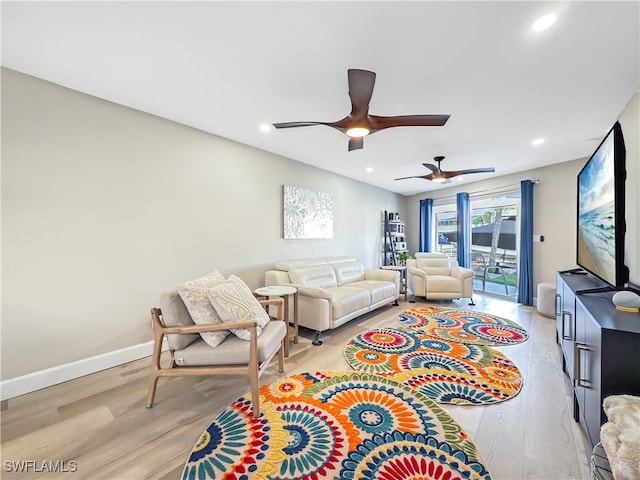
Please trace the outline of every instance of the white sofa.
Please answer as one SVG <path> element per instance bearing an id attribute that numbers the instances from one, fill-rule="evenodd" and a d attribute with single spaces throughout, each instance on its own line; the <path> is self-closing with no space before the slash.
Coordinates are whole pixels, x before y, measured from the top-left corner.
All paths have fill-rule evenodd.
<path id="1" fill-rule="evenodd" d="M 470 304 L 473 305 L 473 270 L 458 266 L 456 261 L 451 259 L 445 254 L 433 252 L 417 252 L 414 259 L 407 260 L 407 276 L 410 288 L 416 296 L 431 300 L 470 298 Z"/>
<path id="2" fill-rule="evenodd" d="M 323 343 L 318 340 L 321 332 L 338 327 L 352 319 L 385 305 L 393 302 L 397 305 L 400 289 L 400 277 L 397 271 L 377 269 L 365 269 L 362 263 L 349 256 L 337 256 L 333 257 L 283 261 L 276 263 L 273 270 L 265 272 L 265 285 L 291 285 L 298 288 L 299 325 L 316 331 L 314 346 Z"/>

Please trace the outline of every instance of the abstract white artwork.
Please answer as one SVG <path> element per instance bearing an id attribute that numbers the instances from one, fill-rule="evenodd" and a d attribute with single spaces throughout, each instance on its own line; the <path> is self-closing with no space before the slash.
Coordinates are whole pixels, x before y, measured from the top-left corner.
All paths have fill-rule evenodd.
<path id="1" fill-rule="evenodd" d="M 288 185 L 284 185 L 283 197 L 284 239 L 316 239 L 333 238 L 333 199 L 331 194 L 325 193 Z"/>

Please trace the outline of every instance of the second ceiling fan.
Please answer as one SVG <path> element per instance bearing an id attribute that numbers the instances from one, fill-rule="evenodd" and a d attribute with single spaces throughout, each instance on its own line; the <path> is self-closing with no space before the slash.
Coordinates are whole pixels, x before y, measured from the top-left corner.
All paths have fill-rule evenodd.
<path id="1" fill-rule="evenodd" d="M 376 74 L 370 71 L 357 69 L 348 69 L 348 76 L 349 96 L 351 100 L 351 113 L 342 119 L 335 122 L 303 121 L 279 123 L 274 123 L 273 126 L 278 129 L 318 125 L 329 126 L 342 132 L 349 136 L 348 151 L 363 149 L 363 136 L 388 128 L 406 126 L 443 126 L 449 118 L 448 114 L 437 115 L 433 114 L 393 116 L 378 116 L 369 114 L 369 106 L 375 83 Z"/>
<path id="2" fill-rule="evenodd" d="M 397 178 L 394 180 L 399 180 L 415 178 L 420 178 L 440 183 L 448 183 L 450 178 L 465 174 L 482 173 L 488 173 L 495 172 L 495 168 L 492 167 L 469 169 L 454 171 L 445 171 L 441 169 L 440 164 L 445 157 L 443 156 L 437 156 L 433 158 L 437 162 L 437 166 L 429 163 L 423 163 L 422 165 L 431 170 L 430 174 Z"/>

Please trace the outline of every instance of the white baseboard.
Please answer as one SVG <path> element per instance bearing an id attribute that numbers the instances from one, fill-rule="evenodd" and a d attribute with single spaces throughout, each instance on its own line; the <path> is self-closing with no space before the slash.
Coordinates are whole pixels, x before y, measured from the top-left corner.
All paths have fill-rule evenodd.
<path id="1" fill-rule="evenodd" d="M 77 378 L 103 370 L 117 366 L 152 355 L 153 341 L 128 347 L 50 368 L 10 379 L 0 382 L 0 400 L 4 400 L 28 393 Z M 166 339 L 162 350 L 167 350 Z"/>

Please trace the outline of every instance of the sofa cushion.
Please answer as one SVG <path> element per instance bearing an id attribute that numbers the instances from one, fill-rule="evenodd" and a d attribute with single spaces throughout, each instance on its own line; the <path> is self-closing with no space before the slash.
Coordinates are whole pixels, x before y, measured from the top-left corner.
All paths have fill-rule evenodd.
<path id="1" fill-rule="evenodd" d="M 366 289 L 348 286 L 327 288 L 327 290 L 332 294 L 333 299 L 332 304 L 333 321 L 361 309 L 368 308 L 371 304 L 371 297 L 370 292 Z"/>
<path id="2" fill-rule="evenodd" d="M 268 324 L 270 319 L 266 311 L 253 294 L 247 285 L 238 277 L 234 275 L 230 275 L 227 281 L 218 284 L 208 290 L 208 298 L 223 322 L 227 322 L 256 319 L 257 321 L 257 332 L 259 336 L 263 328 Z M 250 329 L 242 328 L 231 328 L 231 332 L 242 340 L 250 341 L 251 337 Z"/>
<path id="3" fill-rule="evenodd" d="M 245 364 L 249 363 L 250 343 L 240 339 L 232 334 L 216 348 L 211 348 L 200 339 L 185 348 L 175 352 L 175 361 L 178 366 L 193 366 L 224 365 Z M 258 344 L 258 358 L 261 363 L 269 356 L 278 349 L 282 339 L 286 334 L 286 327 L 284 322 L 274 321 L 268 323 L 262 330 Z"/>
<path id="4" fill-rule="evenodd" d="M 178 285 L 177 290 L 180 296 L 184 302 L 195 324 L 199 325 L 213 323 L 222 323 L 222 320 L 210 302 L 208 295 L 208 289 L 225 281 L 224 277 L 219 271 L 214 271 L 206 275 L 195 280 L 185 282 Z M 230 333 L 227 331 L 218 331 L 216 332 L 202 332 L 200 335 L 206 343 L 213 347 L 218 346 L 226 337 Z"/>
<path id="5" fill-rule="evenodd" d="M 321 288 L 337 287 L 337 281 L 335 272 L 332 266 L 325 264 L 323 265 L 308 267 L 296 268 L 289 271 L 290 283 Z"/>
<path id="6" fill-rule="evenodd" d="M 332 264 L 332 265 L 335 272 L 338 286 L 351 283 L 357 281 L 364 280 L 364 267 L 362 263 L 355 261 L 344 261 Z"/>
<path id="7" fill-rule="evenodd" d="M 442 275 L 427 275 L 427 293 L 448 293 L 461 295 L 462 291 L 462 286 L 459 280 L 453 277 Z"/>
<path id="8" fill-rule="evenodd" d="M 384 281 L 372 280 L 363 280 L 349 284 L 349 286 L 366 289 L 370 292 L 371 298 L 371 304 L 374 305 L 380 302 L 391 298 L 395 298 L 397 293 L 397 284 Z"/>

